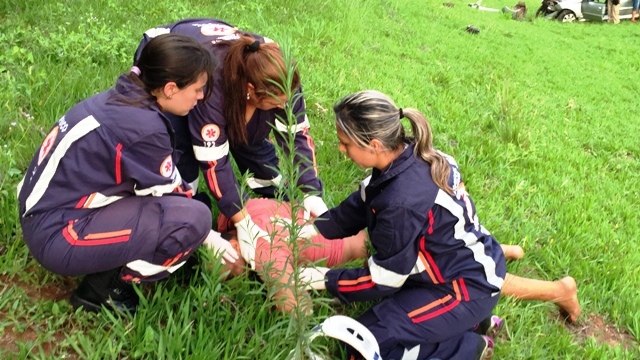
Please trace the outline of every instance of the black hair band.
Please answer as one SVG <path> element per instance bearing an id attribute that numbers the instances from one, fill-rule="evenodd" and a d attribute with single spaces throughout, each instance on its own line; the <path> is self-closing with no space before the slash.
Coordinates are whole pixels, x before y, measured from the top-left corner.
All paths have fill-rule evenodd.
<path id="1" fill-rule="evenodd" d="M 256 40 L 251 44 L 246 47 L 246 51 L 251 52 L 256 52 L 259 48 L 260 42 Z"/>
<path id="2" fill-rule="evenodd" d="M 404 118 L 403 109 L 401 108 L 399 108 L 399 117 L 400 119 Z"/>

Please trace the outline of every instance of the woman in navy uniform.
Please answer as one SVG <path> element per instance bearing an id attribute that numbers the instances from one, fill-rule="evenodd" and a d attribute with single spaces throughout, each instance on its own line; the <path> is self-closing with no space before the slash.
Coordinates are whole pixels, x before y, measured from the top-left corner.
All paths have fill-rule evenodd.
<path id="1" fill-rule="evenodd" d="M 149 42 L 131 72 L 120 76 L 114 87 L 77 104 L 56 122 L 35 155 L 18 189 L 20 219 L 26 243 L 33 257 L 50 271 L 65 276 L 86 275 L 71 299 L 72 306 L 92 311 L 98 310 L 104 305 L 111 309 L 134 312 L 139 301 L 131 284 L 164 278 L 181 266 L 203 242 L 219 250 L 227 250 L 225 255 L 231 262 L 238 254 L 216 233 L 211 231 L 211 218 L 209 209 L 199 201 L 191 199 L 192 191 L 174 166 L 174 135 L 165 113 L 185 115 L 201 100 L 206 99 L 210 91 L 204 86 L 212 80 L 216 61 L 196 40 L 180 35 L 162 35 Z"/>
<path id="2" fill-rule="evenodd" d="M 473 202 L 461 185 L 462 179 L 454 159 L 432 148 L 431 127 L 424 116 L 416 109 L 400 109 L 385 95 L 375 91 L 363 91 L 346 96 L 334 106 L 340 151 L 362 168 L 372 168 L 372 175 L 362 182 L 360 190 L 353 193 L 338 206 L 321 215 L 315 224 L 320 234 L 330 239 L 348 237 L 367 227 L 375 254 L 370 257 L 367 267 L 346 269 L 306 268 L 301 272 L 313 288 L 326 289 L 345 303 L 383 298 L 384 299 L 356 319 L 372 332 L 379 344 L 382 359 L 489 359 L 493 352 L 492 338 L 472 331 L 476 325 L 489 318 L 498 300 L 506 272 L 505 257 L 496 239 L 480 224 Z M 408 138 L 401 123 L 402 117 L 409 120 L 415 139 Z M 356 359 L 358 354 L 352 351 L 351 356 Z"/>
<path id="3" fill-rule="evenodd" d="M 187 181 L 197 186 L 199 166 L 209 190 L 216 200 L 219 210 L 237 226 L 238 236 L 244 246 L 243 256 L 253 265 L 252 247 L 259 233 L 243 205 L 243 201 L 229 156 L 233 157 L 241 173 L 251 172 L 246 184 L 260 196 L 273 198 L 282 178 L 278 171 L 278 161 L 273 144 L 267 139 L 273 128 L 275 139 L 286 151 L 290 151 L 285 140 L 293 133 L 296 161 L 299 165 L 299 184 L 305 193 L 304 207 L 312 214 L 318 215 L 327 209 L 321 197 L 322 184 L 317 175 L 313 141 L 309 133 L 309 122 L 305 113 L 305 106 L 297 69 L 292 75 L 292 90 L 296 95 L 292 110 L 297 118 L 288 125 L 283 107 L 287 100 L 283 90 L 289 64 L 285 64 L 279 46 L 268 38 L 242 31 L 227 23 L 216 19 L 185 19 L 172 24 L 157 27 L 146 31 L 136 54 L 136 59 L 149 40 L 160 34 L 173 33 L 186 35 L 198 40 L 212 53 L 219 63 L 212 91 L 212 96 L 189 112 L 188 121 L 172 116 L 172 123 L 177 134 L 178 149 L 181 154 L 177 166 Z"/>

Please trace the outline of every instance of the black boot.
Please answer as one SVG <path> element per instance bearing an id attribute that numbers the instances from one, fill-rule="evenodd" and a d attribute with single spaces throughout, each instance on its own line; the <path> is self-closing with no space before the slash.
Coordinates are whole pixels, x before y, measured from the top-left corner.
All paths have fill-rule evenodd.
<path id="1" fill-rule="evenodd" d="M 119 278 L 120 268 L 112 270 L 86 275 L 78 287 L 71 296 L 70 302 L 75 309 L 82 307 L 85 311 L 96 312 L 101 310 L 103 305 L 108 309 L 123 312 L 128 312 L 132 315 L 135 313 L 139 300 L 138 296 L 135 292 L 132 285 Z"/>

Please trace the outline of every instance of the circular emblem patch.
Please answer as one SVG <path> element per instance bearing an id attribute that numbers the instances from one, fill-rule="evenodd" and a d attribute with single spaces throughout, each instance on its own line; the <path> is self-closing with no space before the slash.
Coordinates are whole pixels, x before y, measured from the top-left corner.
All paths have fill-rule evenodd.
<path id="1" fill-rule="evenodd" d="M 215 141 L 219 138 L 220 134 L 220 129 L 218 125 L 212 124 L 208 124 L 204 126 L 203 127 L 201 131 L 201 135 L 204 141 Z"/>
<path id="2" fill-rule="evenodd" d="M 169 177 L 172 175 L 174 166 L 171 155 L 169 155 L 162 163 L 160 167 L 160 174 L 164 177 Z"/>
<path id="3" fill-rule="evenodd" d="M 201 25 L 201 35 L 210 36 L 222 36 L 234 34 L 236 30 L 235 28 L 226 25 L 218 24 L 205 24 Z"/>
<path id="4" fill-rule="evenodd" d="M 54 144 L 58 133 L 58 126 L 55 126 L 45 138 L 42 144 L 39 152 L 38 161 L 38 165 L 40 165 L 43 160 L 47 155 L 50 151 Z"/>

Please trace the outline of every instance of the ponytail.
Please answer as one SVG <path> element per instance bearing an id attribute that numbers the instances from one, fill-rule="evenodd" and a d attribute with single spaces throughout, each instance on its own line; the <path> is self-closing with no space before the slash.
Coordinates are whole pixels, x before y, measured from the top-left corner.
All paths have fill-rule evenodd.
<path id="1" fill-rule="evenodd" d="M 239 144 L 247 144 L 247 137 L 245 113 L 249 92 L 248 83 L 254 85 L 254 93 L 258 101 L 270 96 L 279 96 L 284 94 L 284 84 L 289 66 L 285 64 L 281 50 L 276 43 L 261 43 L 249 35 L 243 34 L 239 39 L 219 43 L 228 45 L 229 49 L 225 57 L 223 67 L 223 94 L 224 98 L 223 113 L 227 121 L 227 131 L 232 143 Z M 296 68 L 293 75 L 292 90 L 299 86 L 299 74 Z"/>
<path id="2" fill-rule="evenodd" d="M 437 186 L 452 196 L 453 190 L 449 184 L 450 170 L 450 165 L 444 156 L 433 148 L 432 143 L 432 134 L 430 124 L 424 115 L 416 109 L 409 108 L 403 110 L 404 117 L 409 120 L 415 140 L 414 154 L 418 156 L 431 165 L 431 175 L 434 182 Z"/>
<path id="3" fill-rule="evenodd" d="M 405 117 L 409 120 L 415 140 L 414 155 L 418 156 L 431 165 L 431 175 L 434 182 L 438 187 L 449 194 L 453 194 L 453 190 L 449 184 L 450 166 L 445 157 L 434 149 L 432 145 L 432 135 L 430 125 L 425 117 L 420 111 L 410 108 L 401 109 L 397 107 L 389 97 L 379 92 L 371 90 L 367 90 L 348 95 L 339 101 L 334 107 L 337 125 L 344 134 L 361 148 L 367 147 L 372 139 L 377 139 L 388 149 L 397 149 L 409 140 L 405 135 L 404 129 L 400 120 Z"/>

